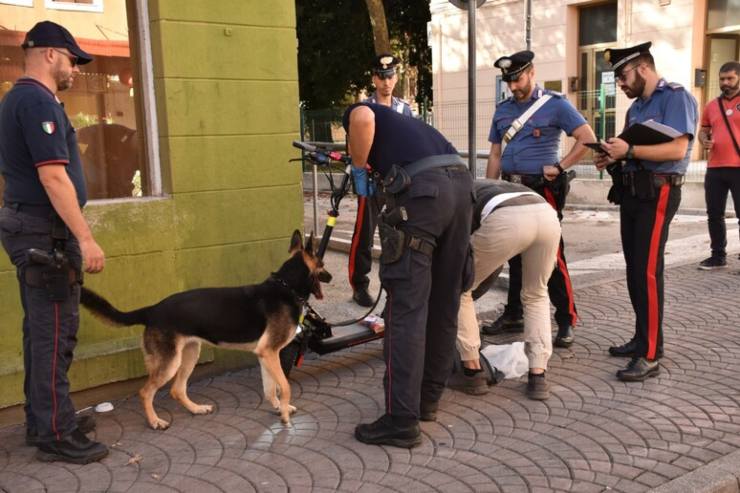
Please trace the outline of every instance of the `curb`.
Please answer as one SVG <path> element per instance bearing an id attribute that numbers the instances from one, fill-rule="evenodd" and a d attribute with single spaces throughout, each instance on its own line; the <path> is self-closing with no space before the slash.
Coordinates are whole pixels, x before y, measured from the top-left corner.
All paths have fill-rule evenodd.
<path id="1" fill-rule="evenodd" d="M 649 491 L 657 493 L 740 493 L 740 450 L 700 467 L 693 471 Z"/>

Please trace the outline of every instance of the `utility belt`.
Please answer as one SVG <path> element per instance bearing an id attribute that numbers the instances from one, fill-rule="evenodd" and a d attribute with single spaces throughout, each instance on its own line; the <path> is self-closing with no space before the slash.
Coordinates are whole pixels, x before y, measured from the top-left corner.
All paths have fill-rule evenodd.
<path id="1" fill-rule="evenodd" d="M 657 174 L 645 168 L 642 164 L 638 162 L 638 169 L 631 171 L 624 171 L 620 163 L 614 163 L 606 168 L 612 178 L 612 186 L 607 197 L 609 201 L 615 204 L 621 204 L 624 195 L 628 195 L 643 200 L 650 200 L 656 198 L 656 190 L 665 185 L 673 187 L 681 187 L 685 181 L 685 176 L 678 174 Z"/>
<path id="2" fill-rule="evenodd" d="M 65 247 L 70 235 L 69 229 L 51 205 L 36 205 L 13 203 L 4 205 L 17 212 L 39 218 L 48 219 L 51 223 L 50 235 L 52 240 L 52 250 L 48 252 L 44 250 L 33 248 L 26 250 L 26 257 L 27 261 L 19 273 L 23 283 L 31 287 L 44 289 L 50 301 L 61 302 L 69 298 L 72 292 L 72 287 L 76 284 L 82 284 L 83 279 L 81 265 L 73 265 L 65 251 Z"/>
<path id="3" fill-rule="evenodd" d="M 430 257 L 433 256 L 435 246 L 434 242 L 401 229 L 401 225 L 409 220 L 407 211 L 405 207 L 396 205 L 396 197 L 408 190 L 411 185 L 413 177 L 425 171 L 437 168 L 458 171 L 468 171 L 464 161 L 456 154 L 430 156 L 413 162 L 405 166 L 393 165 L 387 174 L 380 181 L 381 190 L 385 198 L 385 205 L 378 218 L 378 227 L 381 244 L 381 253 L 380 260 L 382 264 L 390 264 L 399 260 L 408 247 Z"/>
<path id="4" fill-rule="evenodd" d="M 52 215 L 56 215 L 54 208 L 50 205 L 38 205 L 30 204 L 12 203 L 8 203 L 4 206 L 20 213 L 27 214 L 34 217 L 52 219 Z"/>
<path id="5" fill-rule="evenodd" d="M 455 154 L 447 154 L 426 157 L 403 166 L 394 164 L 385 176 L 381 177 L 376 173 L 374 177 L 381 187 L 382 192 L 387 195 L 398 195 L 409 189 L 413 177 L 425 171 L 436 168 L 443 168 L 453 170 L 460 170 L 467 169 L 465 163 L 459 155 Z"/>
<path id="6" fill-rule="evenodd" d="M 547 182 L 542 174 L 518 174 L 502 173 L 501 177 L 505 181 L 513 183 L 521 184 L 530 188 L 537 188 L 542 186 L 546 184 Z"/>
<path id="7" fill-rule="evenodd" d="M 678 174 L 657 174 L 649 172 L 652 176 L 652 182 L 654 187 L 659 188 L 664 185 L 668 185 L 678 187 L 682 186 L 685 182 L 685 176 Z M 646 177 L 639 175 L 639 169 L 638 171 L 622 172 L 622 184 L 627 187 L 633 187 L 641 180 L 645 180 Z"/>

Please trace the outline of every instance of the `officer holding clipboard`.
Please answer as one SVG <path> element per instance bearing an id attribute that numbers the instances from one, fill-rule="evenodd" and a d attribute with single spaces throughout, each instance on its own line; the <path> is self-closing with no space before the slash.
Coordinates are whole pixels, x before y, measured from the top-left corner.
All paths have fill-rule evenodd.
<path id="1" fill-rule="evenodd" d="M 659 374 L 659 360 L 663 353 L 663 336 L 662 329 L 664 294 L 663 278 L 664 250 L 670 223 L 679 206 L 682 187 L 696 130 L 697 104 L 692 95 L 680 85 L 668 82 L 657 74 L 654 60 L 649 50 L 652 43 L 648 42 L 630 48 L 605 50 L 605 59 L 612 64 L 618 86 L 626 95 L 634 100 L 627 113 L 624 133 L 601 144 L 603 154 L 598 155 L 595 161 L 597 168 L 602 169 L 609 165 L 615 183 L 609 199 L 620 205 L 621 238 L 627 270 L 627 284 L 636 319 L 634 335 L 626 344 L 609 348 L 611 356 L 632 358 L 627 366 L 616 373 L 619 380 L 626 381 L 641 381 Z"/>

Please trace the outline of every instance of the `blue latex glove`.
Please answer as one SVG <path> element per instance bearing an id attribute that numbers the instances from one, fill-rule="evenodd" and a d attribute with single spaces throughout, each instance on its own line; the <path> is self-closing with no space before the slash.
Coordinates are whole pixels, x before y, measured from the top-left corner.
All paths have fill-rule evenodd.
<path id="1" fill-rule="evenodd" d="M 357 195 L 367 197 L 370 193 L 370 188 L 368 175 L 366 169 L 362 168 L 358 168 L 353 166 L 352 169 L 352 176 L 354 181 L 355 191 Z"/>

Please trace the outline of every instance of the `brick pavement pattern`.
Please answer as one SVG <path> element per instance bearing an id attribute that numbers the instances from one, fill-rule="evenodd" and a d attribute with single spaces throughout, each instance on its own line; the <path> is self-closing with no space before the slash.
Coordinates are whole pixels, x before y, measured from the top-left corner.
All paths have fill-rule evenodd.
<path id="1" fill-rule="evenodd" d="M 217 410 L 211 415 L 192 417 L 163 391 L 155 402 L 159 412 L 174 424 L 168 431 L 156 432 L 148 429 L 137 397 L 117 402 L 115 412 L 98 415 L 97 439 L 113 446 L 111 454 L 100 463 L 83 466 L 38 463 L 33 459 L 35 449 L 25 446 L 22 426 L 0 429 L 0 491 L 29 493 L 35 491 L 206 492 L 261 491 L 442 492 L 647 491 L 740 448 L 740 278 L 731 271 L 705 273 L 691 265 L 668 269 L 666 277 L 666 355 L 661 376 L 644 383 L 627 384 L 616 381 L 615 371 L 626 362 L 606 356 L 607 346 L 623 342 L 632 333 L 633 319 L 624 281 L 611 281 L 577 291 L 582 322 L 573 348 L 555 352 L 549 374 L 553 397 L 542 403 L 524 398 L 524 379 L 503 382 L 482 398 L 446 391 L 437 423 L 422 423 L 423 444 L 414 450 L 362 445 L 352 437 L 355 424 L 375 419 L 383 410 L 381 345 L 377 342 L 308 361 L 291 375 L 296 413 L 292 430 L 284 428 L 262 397 L 259 369 L 253 368 L 197 382 L 190 387 L 193 400 L 214 404 Z"/>

